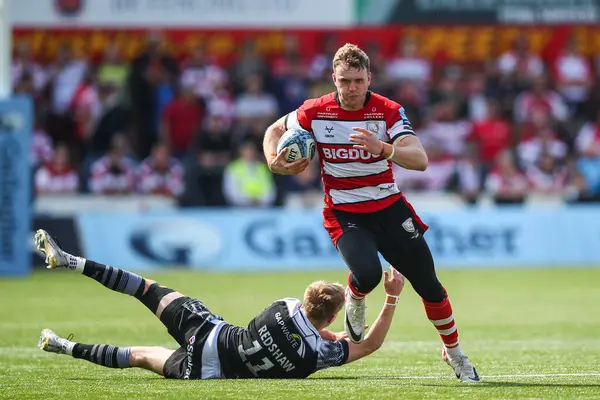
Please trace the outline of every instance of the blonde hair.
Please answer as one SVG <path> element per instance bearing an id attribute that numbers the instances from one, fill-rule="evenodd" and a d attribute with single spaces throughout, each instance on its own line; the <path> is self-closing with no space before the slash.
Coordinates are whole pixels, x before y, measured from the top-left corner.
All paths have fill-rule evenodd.
<path id="1" fill-rule="evenodd" d="M 368 55 L 361 49 L 356 45 L 350 43 L 346 43 L 346 44 L 338 49 L 335 54 L 333 58 L 333 69 L 335 70 L 336 67 L 343 64 L 350 68 L 354 68 L 360 70 L 365 69 L 370 72 L 370 61 Z"/>
<path id="2" fill-rule="evenodd" d="M 312 320 L 322 322 L 326 321 L 339 312 L 342 308 L 345 302 L 345 291 L 343 286 L 338 283 L 328 283 L 324 281 L 316 281 L 307 287 L 304 294 L 303 306 L 307 316 Z"/>

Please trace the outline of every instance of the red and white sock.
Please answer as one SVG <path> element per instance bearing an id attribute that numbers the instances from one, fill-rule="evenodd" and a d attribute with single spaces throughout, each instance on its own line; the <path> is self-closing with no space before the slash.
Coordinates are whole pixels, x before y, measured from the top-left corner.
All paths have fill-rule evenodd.
<path id="1" fill-rule="evenodd" d="M 463 354 L 459 344 L 458 332 L 454 318 L 451 305 L 447 295 L 446 297 L 442 302 L 434 303 L 423 300 L 423 302 L 427 316 L 436 328 L 445 347 L 448 355 L 451 358 Z"/>
<path id="2" fill-rule="evenodd" d="M 357 301 L 362 301 L 368 293 L 363 293 L 357 290 L 354 286 L 351 281 L 352 273 L 349 273 L 347 281 L 348 287 L 347 294 L 349 295 L 350 299 Z"/>

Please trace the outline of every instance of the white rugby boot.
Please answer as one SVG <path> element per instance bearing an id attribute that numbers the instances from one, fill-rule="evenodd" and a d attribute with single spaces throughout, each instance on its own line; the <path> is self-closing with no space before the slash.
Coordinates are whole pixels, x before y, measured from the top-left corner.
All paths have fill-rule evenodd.
<path id="1" fill-rule="evenodd" d="M 54 353 L 61 354 L 69 354 L 69 347 L 74 344 L 68 339 L 61 338 L 57 335 L 50 329 L 43 329 L 40 337 L 38 342 L 38 346 L 41 350 Z M 69 337 L 72 338 L 72 335 Z"/>
<path id="2" fill-rule="evenodd" d="M 70 267 L 67 253 L 62 250 L 55 240 L 49 233 L 42 229 L 36 230 L 35 239 L 36 248 L 46 256 L 45 260 L 48 269 L 54 269 L 62 267 L 75 268 L 75 266 Z"/>
<path id="3" fill-rule="evenodd" d="M 366 302 L 364 298 L 360 300 L 352 298 L 350 288 L 347 286 L 345 294 L 345 318 L 344 322 L 345 330 L 350 340 L 355 343 L 360 343 L 364 339 L 366 319 Z"/>
<path id="4" fill-rule="evenodd" d="M 463 354 L 456 357 L 450 358 L 446 351 L 445 345 L 442 345 L 442 358 L 446 363 L 452 367 L 455 372 L 456 377 L 461 381 L 467 383 L 477 383 L 481 381 L 479 376 L 474 366 L 470 362 L 467 356 Z"/>

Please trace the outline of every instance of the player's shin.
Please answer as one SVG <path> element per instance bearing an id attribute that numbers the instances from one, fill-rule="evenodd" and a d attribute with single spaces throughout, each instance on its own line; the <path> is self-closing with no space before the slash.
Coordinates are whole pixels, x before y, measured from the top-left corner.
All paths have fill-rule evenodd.
<path id="1" fill-rule="evenodd" d="M 445 297 L 441 302 L 429 302 L 423 299 L 423 302 L 427 316 L 437 330 L 443 343 L 447 353 L 451 359 L 452 358 L 461 355 L 462 351 L 459 344 L 458 332 L 451 305 L 447 293 Z"/>
<path id="2" fill-rule="evenodd" d="M 127 347 L 120 347 L 103 344 L 90 344 L 72 343 L 70 355 L 75 358 L 80 358 L 105 367 L 114 368 L 131 368 L 130 361 L 131 348 Z M 65 354 L 69 354 L 68 350 Z"/>
<path id="3" fill-rule="evenodd" d="M 140 298 L 144 292 L 145 282 L 144 278 L 134 273 L 102 264 L 82 258 L 78 258 L 84 263 L 83 274 L 95 280 L 111 290 Z"/>

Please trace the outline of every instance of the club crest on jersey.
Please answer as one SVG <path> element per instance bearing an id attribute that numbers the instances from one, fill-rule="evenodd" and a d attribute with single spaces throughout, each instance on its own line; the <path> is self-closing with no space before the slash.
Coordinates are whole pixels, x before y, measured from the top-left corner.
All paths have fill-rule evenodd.
<path id="1" fill-rule="evenodd" d="M 367 122 L 366 124 L 367 130 L 373 134 L 373 135 L 377 135 L 379 132 L 379 123 L 377 122 Z"/>

